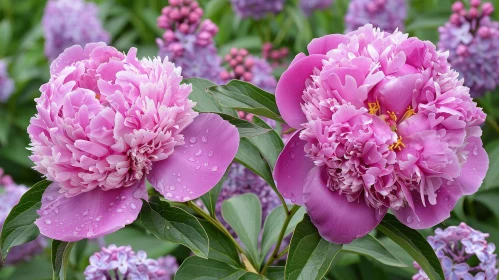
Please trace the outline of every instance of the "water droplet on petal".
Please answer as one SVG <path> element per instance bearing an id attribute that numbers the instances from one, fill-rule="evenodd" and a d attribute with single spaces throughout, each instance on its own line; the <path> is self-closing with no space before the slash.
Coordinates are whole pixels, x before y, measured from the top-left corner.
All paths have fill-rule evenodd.
<path id="1" fill-rule="evenodd" d="M 112 202 L 111 201 L 110 206 L 114 206 L 114 204 L 116 203 Z"/>
<path id="2" fill-rule="evenodd" d="M 43 213 L 43 215 L 47 215 L 50 213 L 46 210 L 44 210 Z"/>
<path id="3" fill-rule="evenodd" d="M 445 202 L 449 201 L 449 197 L 448 196 L 444 198 L 444 201 L 447 201 Z"/>
<path id="4" fill-rule="evenodd" d="M 170 193 L 168 193 L 167 192 L 166 197 L 170 198 L 174 196 Z"/>
<path id="5" fill-rule="evenodd" d="M 196 161 L 195 160 L 194 158 L 190 157 L 188 160 L 192 162 Z"/>
<path id="6" fill-rule="evenodd" d="M 214 166 L 214 167 L 210 170 L 214 172 L 218 171 L 218 166 Z"/>
<path id="7" fill-rule="evenodd" d="M 177 182 L 181 182 L 181 179 L 179 178 L 177 178 Z"/>
<path id="8" fill-rule="evenodd" d="M 202 142 L 205 143 L 208 141 L 206 136 L 202 136 Z"/>
<path id="9" fill-rule="evenodd" d="M 46 198 L 48 201 L 52 201 L 55 199 L 51 196 L 47 196 Z"/>
<path id="10" fill-rule="evenodd" d="M 171 191 L 175 190 L 175 187 L 174 186 L 170 186 L 170 190 L 173 190 Z"/>
<path id="11" fill-rule="evenodd" d="M 452 185 L 453 183 L 453 182 L 449 180 L 448 182 L 447 180 L 447 185 Z"/>
<path id="12" fill-rule="evenodd" d="M 131 221 L 127 219 L 125 222 L 128 224 L 132 223 L 131 222 Z"/>
<path id="13" fill-rule="evenodd" d="M 189 201 L 190 199 L 190 197 L 186 196 L 184 198 L 183 196 L 183 201 Z"/>
<path id="14" fill-rule="evenodd" d="M 49 225 L 52 223 L 50 219 L 46 219 L 45 222 L 48 226 Z"/>
<path id="15" fill-rule="evenodd" d="M 121 213 L 123 213 L 123 209 L 120 208 L 116 210 L 116 212 Z"/>
<path id="16" fill-rule="evenodd" d="M 214 154 L 213 150 L 212 152 L 211 150 L 208 154 L 209 157 L 213 156 Z"/>
<path id="17" fill-rule="evenodd" d="M 126 196 L 121 196 L 121 200 L 125 200 L 126 198 Z"/>
<path id="18" fill-rule="evenodd" d="M 198 170 L 202 167 L 200 166 L 198 166 L 197 165 L 196 170 Z"/>
<path id="19" fill-rule="evenodd" d="M 407 219 L 407 223 L 410 224 L 414 221 L 414 218 L 412 216 L 408 216 Z"/>
<path id="20" fill-rule="evenodd" d="M 204 165 L 205 167 L 208 166 L 208 162 L 205 162 Z"/>
<path id="21" fill-rule="evenodd" d="M 131 209 L 136 209 L 136 205 L 133 203 L 131 203 L 130 206 Z"/>
<path id="22" fill-rule="evenodd" d="M 197 138 L 196 137 L 192 137 L 191 139 L 190 137 L 190 143 L 191 143 L 193 144 L 197 142 Z"/>
<path id="23" fill-rule="evenodd" d="M 197 157 L 201 156 L 203 152 L 201 151 L 203 150 L 198 150 L 198 152 L 194 155 Z"/>
<path id="24" fill-rule="evenodd" d="M 85 210 L 82 215 L 85 216 L 87 216 L 89 211 L 87 210 Z"/>
<path id="25" fill-rule="evenodd" d="M 95 221 L 99 222 L 100 221 L 102 217 L 100 216 L 96 218 Z"/>
<path id="26" fill-rule="evenodd" d="M 295 153 L 294 152 L 290 152 L 290 156 L 293 160 L 295 157 Z"/>
<path id="27" fill-rule="evenodd" d="M 473 151 L 473 155 L 476 155 L 474 156 L 478 155 L 478 148 L 475 144 Z"/>

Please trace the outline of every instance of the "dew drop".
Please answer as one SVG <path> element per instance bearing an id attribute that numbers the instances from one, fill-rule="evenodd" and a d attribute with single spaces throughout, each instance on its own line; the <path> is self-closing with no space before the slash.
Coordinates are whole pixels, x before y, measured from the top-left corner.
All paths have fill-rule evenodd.
<path id="1" fill-rule="evenodd" d="M 177 178 L 177 182 L 181 182 L 181 179 L 179 178 Z"/>
<path id="2" fill-rule="evenodd" d="M 209 129 L 206 129 L 206 134 L 208 134 L 209 133 Z"/>
<path id="3" fill-rule="evenodd" d="M 290 156 L 293 160 L 295 157 L 295 153 L 294 152 L 290 152 Z"/>
<path id="4" fill-rule="evenodd" d="M 448 202 L 446 201 L 449 201 L 449 197 L 446 197 L 445 196 L 444 201 Z"/>
<path id="5" fill-rule="evenodd" d="M 170 193 L 168 193 L 167 192 L 166 197 L 170 198 L 174 196 Z"/>
<path id="6" fill-rule="evenodd" d="M 131 209 L 136 209 L 136 205 L 133 203 L 131 203 L 130 206 Z"/>
<path id="7" fill-rule="evenodd" d="M 218 171 L 218 166 L 214 166 L 214 167 L 210 170 L 214 172 Z"/>
<path id="8" fill-rule="evenodd" d="M 85 210 L 82 215 L 85 216 L 87 216 L 89 211 L 87 210 Z"/>
<path id="9" fill-rule="evenodd" d="M 100 216 L 96 218 L 95 221 L 99 222 L 102 218 L 101 216 Z"/>
<path id="10" fill-rule="evenodd" d="M 408 216 L 407 219 L 407 223 L 410 224 L 414 221 L 414 220 L 412 216 Z"/>
<path id="11" fill-rule="evenodd" d="M 125 200 L 126 198 L 126 196 L 121 196 L 121 200 Z"/>
<path id="12" fill-rule="evenodd" d="M 46 198 L 48 201 L 52 201 L 55 199 L 51 196 L 47 196 Z"/>
<path id="13" fill-rule="evenodd" d="M 202 167 L 200 166 L 198 166 L 197 165 L 196 170 L 198 170 Z"/>
<path id="14" fill-rule="evenodd" d="M 202 136 L 202 142 L 205 143 L 208 141 L 207 137 L 206 136 Z"/>
<path id="15" fill-rule="evenodd" d="M 205 167 L 208 166 L 208 162 L 205 162 L 204 165 Z"/>
<path id="16" fill-rule="evenodd" d="M 127 219 L 125 222 L 128 224 L 132 223 L 131 222 L 131 221 Z"/>
<path id="17" fill-rule="evenodd" d="M 120 208 L 116 210 L 116 212 L 121 213 L 123 213 L 123 209 Z"/>
<path id="18" fill-rule="evenodd" d="M 111 201 L 110 206 L 114 206 L 115 204 L 116 203 L 112 202 Z"/>
<path id="19" fill-rule="evenodd" d="M 213 150 L 212 152 L 211 150 L 208 154 L 209 157 L 213 156 L 214 154 Z"/>
<path id="20" fill-rule="evenodd" d="M 196 161 L 195 160 L 194 158 L 190 157 L 188 160 L 192 162 Z"/>
<path id="21" fill-rule="evenodd" d="M 197 138 L 196 137 L 192 137 L 191 139 L 190 137 L 190 143 L 191 143 L 193 144 L 197 142 Z"/>
<path id="22" fill-rule="evenodd" d="M 452 185 L 454 183 L 451 181 L 447 181 L 447 185 Z"/>
<path id="23" fill-rule="evenodd" d="M 91 231 L 90 231 L 87 233 L 87 237 L 91 237 L 95 234 Z"/>
<path id="24" fill-rule="evenodd" d="M 46 219 L 45 222 L 48 226 L 49 225 L 52 223 L 50 219 Z"/>
<path id="25" fill-rule="evenodd" d="M 473 155 L 476 155 L 474 156 L 478 155 L 478 148 L 475 144 L 473 151 Z"/>
<path id="26" fill-rule="evenodd" d="M 170 186 L 170 188 L 169 189 L 173 191 L 175 190 L 175 187 L 174 186 Z"/>
<path id="27" fill-rule="evenodd" d="M 171 227 L 167 226 L 167 230 L 171 229 L 169 228 Z"/>
<path id="28" fill-rule="evenodd" d="M 201 156 L 203 152 L 201 151 L 203 150 L 198 150 L 198 152 L 194 155 L 197 157 Z"/>
<path id="29" fill-rule="evenodd" d="M 50 213 L 46 210 L 44 210 L 43 213 L 43 215 L 47 215 Z"/>
<path id="30" fill-rule="evenodd" d="M 183 201 L 189 201 L 190 199 L 190 197 L 189 196 L 185 196 L 184 198 L 183 196 Z"/>
<path id="31" fill-rule="evenodd" d="M 294 195 L 295 194 L 291 194 L 291 198 L 290 198 L 292 203 L 296 203 L 296 199 Z"/>

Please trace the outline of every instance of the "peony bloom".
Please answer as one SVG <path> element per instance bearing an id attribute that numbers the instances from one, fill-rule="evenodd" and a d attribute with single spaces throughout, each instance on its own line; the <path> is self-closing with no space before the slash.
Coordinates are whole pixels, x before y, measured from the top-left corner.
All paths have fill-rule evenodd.
<path id="1" fill-rule="evenodd" d="M 269 13 L 276 14 L 280 12 L 284 7 L 285 0 L 231 0 L 233 9 L 236 13 L 236 14 L 242 18 L 247 18 L 260 19 L 264 17 Z"/>
<path id="2" fill-rule="evenodd" d="M 24 186 L 20 185 L 16 185 L 10 176 L 4 174 L 4 170 L 0 168 L 0 229 L 2 228 L 6 218 L 14 206 L 18 204 L 22 196 L 28 189 Z M 45 240 L 40 237 L 30 242 L 13 248 L 12 248 L 4 263 L 9 264 L 13 264 L 25 260 L 29 260 L 32 256 L 41 252 L 45 246 Z M 1 259 L 0 261 L 0 267 L 1 265 Z"/>
<path id="3" fill-rule="evenodd" d="M 239 49 L 233 48 L 225 57 L 225 61 L 228 65 L 230 70 L 221 72 L 221 79 L 226 82 L 233 79 L 245 81 L 249 82 L 262 89 L 269 92 L 274 93 L 276 88 L 277 82 L 273 74 L 273 67 L 264 59 L 258 58 L 251 55 L 249 53 L 246 49 Z"/>
<path id="4" fill-rule="evenodd" d="M 453 12 L 448 23 L 439 28 L 440 40 L 438 45 L 441 50 L 445 51 L 449 51 L 449 61 L 464 79 L 464 85 L 470 87 L 471 94 L 475 97 L 483 95 L 486 91 L 495 90 L 499 77 L 499 73 L 497 70 L 499 67 L 499 22 L 492 20 L 489 16 L 492 12 L 494 8 L 492 4 L 487 2 L 480 6 L 480 1 L 471 1 L 471 7 L 467 12 L 462 2 L 455 2 L 453 6 Z"/>
<path id="5" fill-rule="evenodd" d="M 296 203 L 304 205 L 323 238 L 336 243 L 347 243 L 366 234 L 376 227 L 389 208 L 401 222 L 415 229 L 430 228 L 446 219 L 460 197 L 476 192 L 484 178 L 488 167 L 488 157 L 482 146 L 480 125 L 485 121 L 485 115 L 471 99 L 468 89 L 447 62 L 445 53 L 437 52 L 434 44 L 397 32 L 391 34 L 367 25 L 345 35 L 330 35 L 313 40 L 308 46 L 309 56 L 299 54 L 279 81 L 276 92 L 276 101 L 283 118 L 290 126 L 299 129 L 288 142 L 279 158 L 274 171 L 274 177 L 281 194 Z"/>
<path id="6" fill-rule="evenodd" d="M 51 64 L 51 81 L 41 86 L 41 96 L 36 100 L 38 113 L 31 119 L 28 130 L 31 140 L 32 159 L 35 164 L 34 168 L 53 182 L 44 193 L 39 213 L 40 217 L 36 222 L 42 234 L 57 240 L 74 241 L 86 238 L 96 238 L 113 232 L 133 222 L 141 209 L 142 199 L 147 199 L 145 178 L 166 198 L 173 201 L 185 201 L 197 198 L 210 190 L 221 178 L 236 154 L 239 139 L 237 129 L 215 114 L 198 114 L 193 109 L 195 103 L 187 99 L 193 87 L 189 84 L 181 84 L 181 70 L 166 59 L 137 59 L 134 47 L 126 55 L 103 43 L 92 43 L 83 47 L 77 46 L 70 47 Z"/>
<path id="7" fill-rule="evenodd" d="M 14 84 L 13 80 L 9 77 L 7 70 L 7 65 L 4 61 L 0 60 L 0 102 L 6 102 L 12 94 L 14 90 Z"/>
<path id="8" fill-rule="evenodd" d="M 309 16 L 316 10 L 324 10 L 328 8 L 332 5 L 333 0 L 300 0 L 300 7 L 302 11 L 303 11 L 305 15 Z"/>
<path id="9" fill-rule="evenodd" d="M 76 44 L 83 46 L 88 43 L 104 41 L 109 42 L 109 34 L 104 30 L 98 17 L 98 7 L 93 3 L 87 3 L 83 0 L 48 0 L 42 20 L 43 29 L 45 38 L 45 53 L 49 60 L 51 61 L 58 57 L 65 49 Z"/>
<path id="10" fill-rule="evenodd" d="M 86 280 L 116 279 L 137 280 L 141 279 L 162 280 L 171 280 L 179 267 L 175 258 L 171 256 L 162 257 L 156 260 L 147 258 L 147 253 L 143 251 L 134 252 L 130 246 L 121 246 L 112 245 L 101 248 L 101 251 L 95 253 L 89 258 L 90 264 L 85 270 L 84 274 Z"/>
<path id="11" fill-rule="evenodd" d="M 396 30 L 404 30 L 404 24 L 407 14 L 407 6 L 405 0 L 351 0 L 349 6 L 348 11 L 345 17 L 346 27 L 346 32 L 350 32 L 369 23 L 387 32 L 392 32 Z"/>
<path id="12" fill-rule="evenodd" d="M 169 0 L 170 5 L 163 8 L 161 16 L 157 20 L 158 26 L 166 31 L 165 32 L 162 39 L 157 38 L 157 43 L 160 49 L 159 56 L 163 58 L 168 57 L 176 65 L 181 67 L 185 78 L 201 77 L 212 81 L 216 83 L 220 83 L 221 61 L 214 43 L 213 38 L 218 32 L 218 27 L 208 19 L 201 22 L 203 11 L 197 2 L 193 0 Z"/>
<path id="13" fill-rule="evenodd" d="M 443 230 L 439 228 L 435 230 L 435 235 L 427 238 L 431 246 L 432 246 L 441 262 L 444 273 L 447 280 L 460 280 L 458 279 L 470 280 L 474 279 L 479 280 L 495 280 L 499 272 L 496 266 L 495 244 L 486 242 L 486 238 L 490 236 L 474 229 L 463 223 L 458 226 L 451 226 Z M 415 268 L 419 269 L 417 274 L 413 276 L 412 280 L 429 280 L 428 276 L 417 263 L 414 263 Z M 473 258 L 478 259 L 478 262 L 473 264 L 468 263 Z"/>

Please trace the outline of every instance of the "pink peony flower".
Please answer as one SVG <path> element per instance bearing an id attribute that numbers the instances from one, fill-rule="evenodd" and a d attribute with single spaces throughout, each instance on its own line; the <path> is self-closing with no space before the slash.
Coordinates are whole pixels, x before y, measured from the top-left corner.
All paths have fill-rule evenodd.
<path id="1" fill-rule="evenodd" d="M 166 59 L 162 61 L 158 58 L 137 60 L 136 49 L 132 48 L 126 55 L 103 43 L 91 43 L 83 47 L 75 46 L 67 49 L 51 65 L 51 80 L 42 86 L 40 98 L 36 99 L 38 113 L 31 120 L 28 130 L 31 140 L 32 159 L 36 169 L 54 183 L 44 192 L 39 218 L 36 222 L 42 234 L 58 240 L 71 241 L 102 236 L 115 231 L 134 221 L 139 213 L 143 199 L 147 198 L 145 178 L 166 198 L 173 201 L 185 201 L 197 198 L 211 189 L 221 178 L 234 157 L 238 147 L 238 134 L 236 128 L 214 114 L 199 114 L 192 110 L 195 104 L 187 98 L 191 91 L 191 85 L 181 85 L 180 69 Z"/>
<path id="2" fill-rule="evenodd" d="M 276 92 L 276 101 L 283 118 L 292 127 L 299 129 L 291 138 L 278 159 L 274 173 L 277 186 L 283 196 L 298 204 L 304 205 L 323 237 L 332 242 L 347 243 L 366 234 L 375 228 L 389 209 L 407 226 L 417 229 L 432 227 L 446 219 L 460 197 L 476 192 L 483 180 L 488 167 L 488 157 L 482 146 L 480 124 L 484 123 L 485 115 L 471 99 L 468 89 L 447 62 L 445 53 L 438 52 L 431 42 L 410 38 L 399 31 L 391 34 L 367 25 L 345 35 L 330 35 L 313 40 L 308 46 L 309 56 L 299 54 L 279 81 Z"/>

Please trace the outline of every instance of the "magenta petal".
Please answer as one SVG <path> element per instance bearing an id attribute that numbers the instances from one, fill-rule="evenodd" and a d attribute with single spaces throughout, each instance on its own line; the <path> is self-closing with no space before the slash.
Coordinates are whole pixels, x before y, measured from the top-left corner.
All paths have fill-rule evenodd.
<path id="1" fill-rule="evenodd" d="M 425 207 L 421 201 L 421 194 L 415 190 L 411 192 L 412 198 L 414 205 L 414 210 L 410 206 L 406 206 L 397 210 L 392 210 L 396 217 L 403 223 L 409 227 L 416 229 L 424 229 L 432 227 L 440 223 L 449 217 L 458 200 L 463 196 L 461 189 L 460 182 L 454 181 L 449 186 L 446 182 L 436 193 L 437 197 L 437 203 L 433 206 L 426 200 Z"/>
<path id="2" fill-rule="evenodd" d="M 468 143 L 464 150 L 468 152 L 466 161 L 462 168 L 461 176 L 456 179 L 461 184 L 462 190 L 464 195 L 469 195 L 475 193 L 479 188 L 481 186 L 487 172 L 489 164 L 489 159 L 487 154 L 484 148 L 483 148 L 481 139 L 478 137 L 471 137 L 467 139 Z"/>
<path id="3" fill-rule="evenodd" d="M 348 202 L 347 197 L 329 189 L 326 185 L 326 175 L 323 169 L 316 167 L 310 173 L 305 186 L 304 198 L 307 211 L 322 237 L 328 241 L 340 244 L 347 244 L 351 242 L 355 239 L 364 236 L 374 229 L 380 222 L 387 212 L 387 208 L 374 209 L 366 204 L 361 197 L 360 201 Z"/>
<path id="4" fill-rule="evenodd" d="M 141 198 L 147 199 L 147 194 L 144 179 L 129 187 L 104 191 L 99 188 L 69 198 L 59 192 L 60 188 L 56 183 L 52 183 L 45 191 L 42 198 L 42 206 L 38 213 L 40 216 L 35 223 L 42 234 L 50 238 L 67 242 L 73 242 L 88 238 L 92 239 L 112 233 L 122 228 L 136 220 L 140 211 L 142 204 Z"/>
<path id="5" fill-rule="evenodd" d="M 184 145 L 176 147 L 174 153 L 165 160 L 158 162 L 154 164 L 150 173 L 148 179 L 155 188 L 170 201 L 185 201 L 194 199 L 199 197 L 211 190 L 219 181 L 234 158 L 237 152 L 239 144 L 239 136 L 237 128 L 214 113 L 200 114 L 183 132 L 185 141 Z"/>
<path id="6" fill-rule="evenodd" d="M 306 56 L 304 53 L 300 53 L 298 54 L 297 54 L 290 64 L 290 66 L 292 65 L 303 58 L 307 57 Z"/>
<path id="7" fill-rule="evenodd" d="M 350 38 L 350 37 L 340 34 L 331 34 L 333 35 L 328 35 L 318 38 L 313 39 L 309 44 L 307 48 L 308 48 L 309 54 L 325 54 L 329 51 L 337 48 L 339 44 L 349 42 Z"/>
<path id="8" fill-rule="evenodd" d="M 303 205 L 303 188 L 308 174 L 314 166 L 314 164 L 312 160 L 306 157 L 304 147 L 307 142 L 300 139 L 299 137 L 300 131 L 296 131 L 291 137 L 278 158 L 273 175 L 278 189 L 284 198 L 290 199 L 295 204 Z"/>
<path id="9" fill-rule="evenodd" d="M 302 123 L 306 123 L 306 118 L 301 108 L 303 92 L 305 88 L 307 79 L 310 78 L 313 73 L 314 68 L 322 69 L 322 60 L 328 57 L 324 55 L 309 55 L 311 56 L 304 57 L 294 62 L 282 75 L 278 83 L 276 90 L 276 102 L 282 117 L 289 126 L 296 128 L 300 128 Z"/>
<path id="10" fill-rule="evenodd" d="M 51 64 L 50 67 L 50 71 L 51 75 L 55 75 L 59 74 L 61 70 L 77 61 L 80 61 L 85 59 L 89 55 L 85 55 L 84 49 L 79 45 L 74 45 L 64 50 Z"/>

